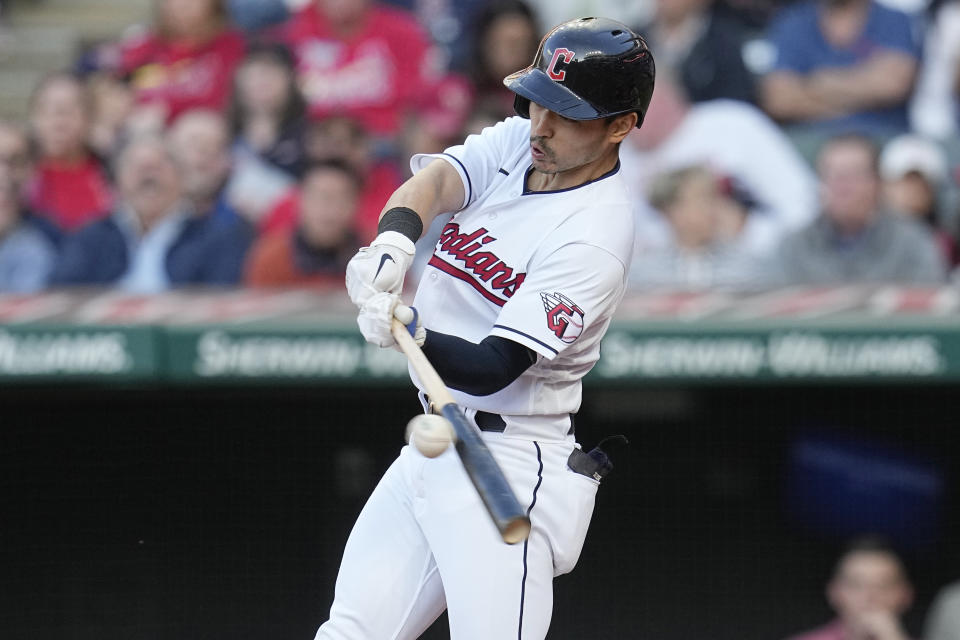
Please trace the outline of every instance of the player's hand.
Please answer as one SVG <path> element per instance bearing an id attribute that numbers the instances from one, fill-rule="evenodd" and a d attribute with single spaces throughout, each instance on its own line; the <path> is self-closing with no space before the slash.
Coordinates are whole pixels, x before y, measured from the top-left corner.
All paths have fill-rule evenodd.
<path id="1" fill-rule="evenodd" d="M 381 347 L 390 347 L 396 344 L 391 331 L 393 318 L 397 319 L 407 326 L 418 345 L 422 346 L 425 340 L 426 332 L 419 319 L 419 315 L 414 308 L 403 304 L 400 300 L 399 295 L 385 292 L 380 292 L 370 296 L 361 308 L 358 318 L 358 324 L 363 335 L 366 340 Z"/>
<path id="2" fill-rule="evenodd" d="M 426 336 L 426 331 L 421 322 L 420 316 L 415 307 L 405 305 L 401 302 L 394 307 L 393 313 L 393 317 L 403 323 L 419 347 L 423 347 Z"/>
<path id="3" fill-rule="evenodd" d="M 414 260 L 415 245 L 409 238 L 395 231 L 388 231 L 378 235 L 376 239 L 367 247 L 363 247 L 349 262 L 346 269 L 346 285 L 349 297 L 360 309 L 374 295 L 381 292 L 397 294 L 401 293 L 405 274 Z"/>

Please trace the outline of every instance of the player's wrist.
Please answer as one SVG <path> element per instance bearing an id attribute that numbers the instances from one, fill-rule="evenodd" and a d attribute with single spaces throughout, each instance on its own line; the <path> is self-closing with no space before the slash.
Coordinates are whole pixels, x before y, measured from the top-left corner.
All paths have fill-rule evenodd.
<path id="1" fill-rule="evenodd" d="M 395 232 L 410 240 L 411 243 L 416 243 L 422 234 L 423 230 L 423 222 L 421 217 L 414 210 L 407 207 L 393 207 L 383 214 L 378 224 L 378 236 L 390 232 Z"/>
<path id="2" fill-rule="evenodd" d="M 377 235 L 370 245 L 372 247 L 384 246 L 385 245 L 399 249 L 404 253 L 412 257 L 415 253 L 415 244 L 406 236 L 396 231 L 388 230 Z"/>

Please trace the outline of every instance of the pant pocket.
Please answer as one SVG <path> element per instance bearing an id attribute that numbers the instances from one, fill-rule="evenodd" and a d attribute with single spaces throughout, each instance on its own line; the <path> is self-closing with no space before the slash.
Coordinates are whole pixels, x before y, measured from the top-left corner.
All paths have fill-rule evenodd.
<path id="1" fill-rule="evenodd" d="M 592 516 L 599 482 L 591 478 L 567 469 L 564 477 L 566 486 L 566 512 L 569 518 L 566 531 L 558 535 L 554 551 L 554 575 L 558 576 L 569 572 L 575 567 L 581 553 Z"/>

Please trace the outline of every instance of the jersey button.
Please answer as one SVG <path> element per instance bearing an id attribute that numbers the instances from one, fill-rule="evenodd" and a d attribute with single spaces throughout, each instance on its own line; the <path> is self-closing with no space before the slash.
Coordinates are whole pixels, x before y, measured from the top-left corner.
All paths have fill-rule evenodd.
<path id="1" fill-rule="evenodd" d="M 490 213 L 489 216 L 490 219 L 496 219 L 497 217 L 497 213 Z"/>

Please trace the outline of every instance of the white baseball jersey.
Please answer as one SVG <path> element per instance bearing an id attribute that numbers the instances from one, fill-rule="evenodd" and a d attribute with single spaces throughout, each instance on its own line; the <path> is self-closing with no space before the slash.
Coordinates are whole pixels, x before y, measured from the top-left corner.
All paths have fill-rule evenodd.
<path id="1" fill-rule="evenodd" d="M 625 290 L 633 243 L 633 206 L 617 166 L 609 173 L 577 187 L 557 191 L 531 192 L 525 189 L 527 172 L 530 168 L 530 120 L 513 116 L 439 155 L 416 155 L 411 162 L 414 173 L 438 157 L 450 163 L 462 177 L 465 196 L 462 208 L 445 227 L 421 279 L 414 302 L 428 328 L 477 343 L 490 334 L 521 343 L 539 354 L 537 362 L 506 388 L 484 397 L 454 391 L 454 398 L 462 407 L 503 414 L 509 434 L 541 439 L 557 439 L 566 435 L 570 415 L 580 409 L 581 379 L 599 358 L 600 341 Z"/>
<path id="2" fill-rule="evenodd" d="M 569 469 L 568 459 L 577 444 L 569 433 L 570 414 L 580 408 L 580 380 L 599 358 L 599 342 L 623 293 L 633 244 L 633 213 L 618 168 L 592 182 L 559 192 L 525 192 L 525 175 L 530 166 L 529 121 L 512 117 L 440 155 L 414 157 L 414 171 L 439 156 L 460 172 L 466 196 L 462 207 L 445 228 L 423 276 L 414 301 L 428 328 L 476 342 L 492 334 L 522 343 L 539 354 L 537 362 L 509 386 L 487 397 L 453 393 L 469 420 L 478 409 L 503 415 L 506 430 L 481 434 L 531 520 L 532 532 L 524 544 L 504 545 L 453 448 L 429 460 L 407 444 L 364 506 L 346 544 L 329 620 L 317 631 L 316 640 L 414 640 L 447 609 L 452 640 L 489 640 L 493 638 L 544 639 L 550 626 L 553 577 L 571 571 L 579 558 L 593 510 L 598 480 Z"/>

